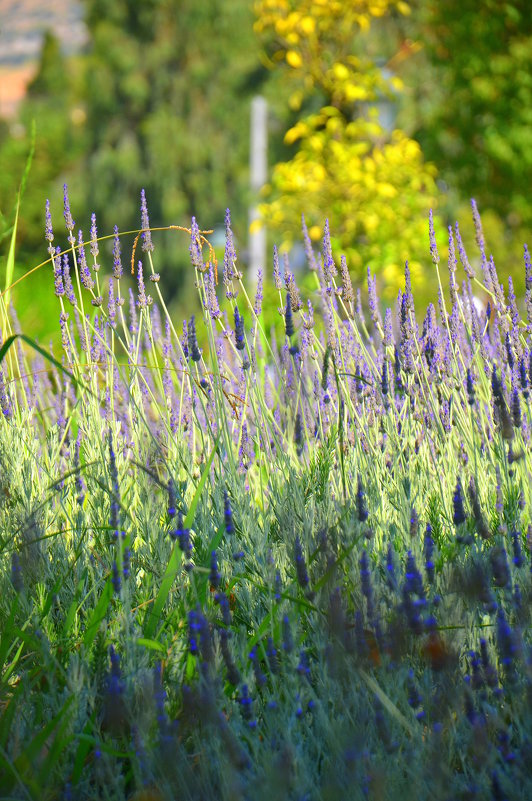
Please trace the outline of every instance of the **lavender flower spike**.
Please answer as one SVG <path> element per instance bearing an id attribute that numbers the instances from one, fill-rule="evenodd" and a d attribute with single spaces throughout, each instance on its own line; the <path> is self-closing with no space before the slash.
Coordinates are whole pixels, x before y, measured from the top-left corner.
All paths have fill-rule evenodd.
<path id="1" fill-rule="evenodd" d="M 78 254 L 80 265 L 80 276 L 82 285 L 88 290 L 91 291 L 94 287 L 94 280 L 93 280 L 87 263 L 85 251 L 82 231 L 78 230 Z"/>
<path id="2" fill-rule="evenodd" d="M 436 265 L 439 263 L 440 258 L 438 253 L 435 235 L 433 217 L 433 212 L 430 208 L 429 215 L 429 234 L 430 250 L 433 263 Z"/>
<path id="3" fill-rule="evenodd" d="M 121 247 L 119 235 L 119 230 L 117 225 L 115 225 L 114 228 L 113 255 L 113 275 L 115 279 L 119 280 L 123 273 L 123 269 L 120 256 L 121 252 Z"/>
<path id="4" fill-rule="evenodd" d="M 142 237 L 142 250 L 146 252 L 153 252 L 154 248 L 151 237 L 150 225 L 146 199 L 144 188 L 141 191 L 141 226 L 143 230 Z"/>
<path id="5" fill-rule="evenodd" d="M 68 240 L 71 245 L 75 245 L 75 238 L 73 232 L 75 225 L 71 212 L 68 192 L 68 188 L 67 184 L 64 184 L 64 216 L 66 227 L 69 233 Z"/>
<path id="6" fill-rule="evenodd" d="M 50 202 L 47 198 L 46 202 L 45 221 L 45 237 L 49 244 L 48 251 L 52 257 L 55 251 L 52 245 L 54 238 L 50 208 Z"/>
<path id="7" fill-rule="evenodd" d="M 199 230 L 195 217 L 192 217 L 191 222 L 191 241 L 189 249 L 192 264 L 194 268 L 203 271 L 204 268 Z"/>

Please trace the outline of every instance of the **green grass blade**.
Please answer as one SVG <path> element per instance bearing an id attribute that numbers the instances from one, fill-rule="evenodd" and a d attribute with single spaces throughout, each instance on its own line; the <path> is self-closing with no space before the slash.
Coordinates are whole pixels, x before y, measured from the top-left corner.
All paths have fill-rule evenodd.
<path id="1" fill-rule="evenodd" d="M 182 559 L 182 553 L 177 543 L 175 543 L 172 549 L 171 555 L 156 598 L 152 608 L 148 614 L 144 630 L 145 638 L 148 640 L 152 639 L 159 619 L 175 579 L 180 564 Z"/>
<path id="2" fill-rule="evenodd" d="M 11 235 L 11 239 L 7 257 L 5 281 L 4 299 L 6 306 L 6 308 L 9 307 L 10 297 L 10 288 L 13 281 L 15 262 L 15 252 L 20 203 L 20 194 L 19 192 L 15 214 L 15 218 Z"/>
<path id="3" fill-rule="evenodd" d="M 144 638 L 140 638 L 136 640 L 137 645 L 142 646 L 151 650 L 154 650 L 162 653 L 166 653 L 166 649 L 156 640 Z"/>
<path id="4" fill-rule="evenodd" d="M 94 714 L 87 722 L 79 738 L 79 742 L 74 761 L 74 765 L 72 773 L 72 783 L 75 787 L 80 779 L 85 765 L 85 761 L 91 749 L 91 740 L 84 737 L 90 737 L 90 733 L 94 726 L 95 714 Z"/>
<path id="5" fill-rule="evenodd" d="M 99 600 L 94 609 L 86 629 L 83 641 L 85 647 L 89 648 L 96 636 L 99 629 L 100 624 L 105 617 L 113 595 L 113 588 L 111 579 L 108 579 Z"/>
<path id="6" fill-rule="evenodd" d="M 36 341 L 24 334 L 20 333 L 9 336 L 0 349 L 0 364 L 2 363 L 8 350 L 14 343 L 17 338 L 20 338 L 52 364 L 65 375 L 69 377 L 77 387 L 78 386 L 97 400 L 99 400 L 95 393 L 81 381 L 77 378 L 49 353 L 42 348 Z"/>
<path id="7" fill-rule="evenodd" d="M 403 714 L 399 710 L 378 684 L 373 677 L 364 670 L 359 667 L 359 673 L 367 685 L 379 699 L 388 712 L 389 712 L 412 737 L 416 734 L 414 728 Z"/>
<path id="8" fill-rule="evenodd" d="M 17 199 L 15 213 L 15 217 L 11 233 L 11 239 L 7 257 L 5 282 L 4 299 L 6 307 L 9 308 L 10 296 L 10 288 L 13 281 L 15 262 L 16 241 L 21 200 L 24 193 L 35 150 L 35 143 L 36 129 L 35 120 L 33 120 L 32 125 L 30 149 L 22 177 Z"/>
<path id="9" fill-rule="evenodd" d="M 196 509 L 208 477 L 211 466 L 218 449 L 219 440 L 221 435 L 219 434 L 214 444 L 213 449 L 206 463 L 192 501 L 184 521 L 184 527 L 189 528 L 193 521 Z"/>

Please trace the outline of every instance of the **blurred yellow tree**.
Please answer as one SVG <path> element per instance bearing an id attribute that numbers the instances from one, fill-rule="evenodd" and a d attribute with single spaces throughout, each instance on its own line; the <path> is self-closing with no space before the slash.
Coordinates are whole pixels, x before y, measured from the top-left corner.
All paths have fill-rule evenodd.
<path id="1" fill-rule="evenodd" d="M 401 89 L 401 82 L 376 60 L 367 56 L 366 43 L 372 20 L 386 15 L 409 13 L 409 6 L 400 0 L 258 0 L 255 4 L 255 29 L 261 40 L 268 66 L 282 71 L 283 83 L 290 83 L 289 106 L 301 117 L 285 134 L 285 144 L 299 146 L 292 159 L 276 165 L 261 208 L 262 219 L 283 238 L 285 248 L 300 238 L 301 213 L 305 215 L 311 238 L 320 240 L 325 219 L 329 219 L 334 248 L 347 256 L 351 269 L 360 275 L 368 265 L 381 275 L 389 297 L 401 282 L 404 262 L 407 258 L 419 286 L 423 278 L 421 264 L 428 261 L 427 211 L 436 205 L 435 167 L 425 163 L 419 145 L 393 126 L 384 126 L 379 118 L 379 109 Z"/>

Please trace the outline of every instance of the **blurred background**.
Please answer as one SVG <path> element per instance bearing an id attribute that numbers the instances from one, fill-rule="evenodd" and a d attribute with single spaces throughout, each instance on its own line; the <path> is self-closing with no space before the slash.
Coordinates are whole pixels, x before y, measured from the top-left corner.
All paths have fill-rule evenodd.
<path id="1" fill-rule="evenodd" d="M 193 214 L 223 257 L 224 211 L 229 207 L 241 267 L 254 276 L 259 263 L 271 281 L 272 244 L 289 253 L 294 271 L 303 265 L 301 214 L 316 248 L 320 247 L 325 221 L 328 217 L 336 256 L 345 253 L 355 285 L 364 286 L 368 265 L 375 274 L 383 300 L 391 303 L 401 285 L 405 258 L 411 262 L 417 308 L 435 297 L 434 273 L 428 246 L 428 209 L 434 208 L 442 261 L 447 256 L 447 227 L 458 220 L 471 263 L 478 263 L 470 205 L 473 196 L 481 211 L 488 254 L 492 252 L 501 278 L 512 275 L 517 292 L 524 290 L 523 243 L 529 239 L 532 222 L 532 23 L 529 0 L 256 0 L 0 0 L 0 280 L 2 284 L 19 189 L 31 149 L 34 156 L 23 187 L 17 233 L 15 279 L 47 259 L 44 225 L 45 200 L 50 199 L 57 245 L 67 246 L 63 220 L 63 184 L 68 183 L 74 220 L 88 240 L 91 212 L 96 212 L 99 235 L 140 228 L 139 196 L 144 187 L 152 226 L 188 225 Z M 176 315 L 188 314 L 195 298 L 186 234 L 171 231 L 154 234 L 155 260 L 163 292 Z M 18 283 L 13 297 L 24 331 L 45 340 L 56 333 L 58 308 L 49 264 Z M 128 264 L 134 236 L 123 237 L 123 260 Z"/>

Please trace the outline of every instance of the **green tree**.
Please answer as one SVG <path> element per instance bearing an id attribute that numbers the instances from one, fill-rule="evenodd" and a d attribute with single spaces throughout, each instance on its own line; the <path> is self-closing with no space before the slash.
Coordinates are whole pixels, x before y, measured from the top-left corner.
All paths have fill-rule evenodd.
<path id="1" fill-rule="evenodd" d="M 47 197 L 51 198 L 56 224 L 59 223 L 62 207 L 62 185 L 66 176 L 74 177 L 86 144 L 83 106 L 78 99 L 79 60 L 64 58 L 59 43 L 52 33 L 47 33 L 44 38 L 38 68 L 18 111 L 17 119 L 0 125 L 0 208 L 7 234 L 14 215 L 13 209 L 31 145 L 31 132 L 34 122 L 36 131 L 34 156 L 21 206 L 18 228 L 16 256 L 16 280 L 47 257 L 44 236 L 44 204 Z M 49 332 L 49 311 L 55 300 L 49 271 L 44 270 L 19 284 L 13 298 L 19 312 L 23 312 L 24 324 L 36 334 Z M 6 253 L 8 241 L 6 237 L 2 243 L 3 255 Z M 81 201 L 79 194 L 74 202 Z"/>
<path id="2" fill-rule="evenodd" d="M 146 189 L 151 225 L 188 224 L 193 214 L 203 229 L 223 224 L 225 208 L 230 207 L 237 239 L 244 242 L 247 232 L 249 125 L 250 100 L 267 75 L 256 57 L 252 10 L 249 0 L 181 0 L 145 0 L 141 3 L 124 0 L 84 0 L 92 47 L 88 56 L 86 94 L 90 139 L 86 173 L 87 191 L 99 221 L 100 230 L 110 230 L 115 222 L 123 229 L 138 227 L 138 197 L 141 186 Z M 155 237 L 155 242 L 166 254 L 165 264 L 176 263 L 176 234 Z M 182 258 L 176 267 L 185 266 L 188 245 L 183 237 Z M 182 282 L 180 270 L 173 271 L 174 286 Z"/>
<path id="3" fill-rule="evenodd" d="M 435 0 L 418 0 L 413 17 L 414 33 L 424 47 L 412 64 L 408 80 L 411 84 L 417 109 L 414 133 L 426 156 L 440 166 L 442 177 L 465 196 L 475 196 L 481 208 L 495 209 L 513 226 L 532 222 L 532 199 L 529 192 L 532 179 L 532 17 L 529 0 L 496 1 L 452 0 L 442 3 Z M 419 70 L 423 63 L 429 69 Z"/>

